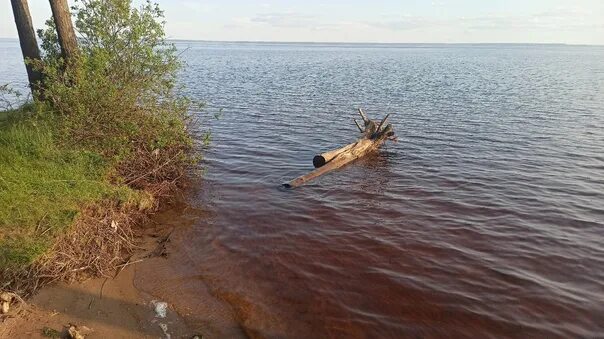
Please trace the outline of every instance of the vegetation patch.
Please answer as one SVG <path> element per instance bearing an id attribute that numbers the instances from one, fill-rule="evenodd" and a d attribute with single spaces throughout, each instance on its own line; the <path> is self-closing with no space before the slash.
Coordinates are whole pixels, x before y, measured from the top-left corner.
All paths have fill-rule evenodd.
<path id="1" fill-rule="evenodd" d="M 148 212 L 158 207 L 158 201 L 174 192 L 187 168 L 194 162 L 191 139 L 186 129 L 189 100 L 176 94 L 176 78 L 180 65 L 174 47 L 166 42 L 163 27 L 163 12 L 154 4 L 148 2 L 134 9 L 129 0 L 85 0 L 76 2 L 72 12 L 78 37 L 78 56 L 67 60 L 62 54 L 53 21 L 48 20 L 46 29 L 38 32 L 42 41 L 43 53 L 41 60 L 27 61 L 45 76 L 35 92 L 36 100 L 20 108 L 0 113 L 0 289 L 7 286 L 22 291 L 34 289 L 45 282 L 77 278 L 82 275 L 104 275 L 123 261 L 124 256 L 134 248 L 132 227 L 140 223 Z"/>
<path id="2" fill-rule="evenodd" d="M 124 185 L 113 185 L 107 179 L 107 172 L 110 168 L 109 164 L 97 153 L 75 148 L 71 149 L 59 146 L 50 127 L 37 123 L 31 119 L 13 123 L 0 129 L 0 267 L 13 267 L 31 264 L 53 244 L 52 240 L 63 233 L 76 217 L 83 206 L 104 199 L 109 199 L 126 203 L 134 203 L 138 198 L 138 193 Z"/>

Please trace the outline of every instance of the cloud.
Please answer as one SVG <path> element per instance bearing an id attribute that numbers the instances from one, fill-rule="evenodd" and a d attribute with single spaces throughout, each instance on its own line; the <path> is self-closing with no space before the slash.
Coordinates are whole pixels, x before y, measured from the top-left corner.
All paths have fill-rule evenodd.
<path id="1" fill-rule="evenodd" d="M 436 28 L 443 29 L 456 27 L 457 28 L 475 30 L 498 30 L 515 29 L 538 30 L 570 30 L 594 28 L 604 28 L 604 23 L 596 16 L 592 12 L 577 8 L 559 8 L 537 13 L 529 15 L 513 15 L 505 13 L 495 13 L 472 17 L 463 17 L 441 18 L 414 16 L 405 16 L 394 18 L 390 16 L 386 16 L 381 20 L 367 21 L 365 24 L 373 27 L 395 31 L 405 31 L 429 28 Z"/>
<path id="2" fill-rule="evenodd" d="M 308 27 L 315 26 L 318 22 L 317 17 L 310 15 L 293 12 L 283 12 L 279 13 L 277 12 L 275 13 L 262 13 L 250 18 L 250 22 L 256 23 L 267 24 L 276 27 Z"/>
<path id="3" fill-rule="evenodd" d="M 384 20 L 376 21 L 368 21 L 363 23 L 369 26 L 384 29 L 398 31 L 402 31 L 411 30 L 428 27 L 434 27 L 445 23 L 435 19 L 425 17 L 415 16 L 405 16 L 400 18 L 394 19 L 389 19 L 385 18 Z"/>
<path id="4" fill-rule="evenodd" d="M 317 31 L 351 31 L 356 29 L 369 27 L 366 23 L 354 21 L 335 21 L 337 22 L 322 23 L 318 23 L 311 28 L 312 30 Z"/>
<path id="5" fill-rule="evenodd" d="M 367 23 L 351 20 L 345 20 L 329 21 L 323 20 L 318 16 L 292 12 L 275 12 L 273 13 L 261 13 L 251 17 L 242 17 L 232 18 L 230 23 L 224 26 L 229 28 L 240 27 L 247 27 L 263 25 L 268 25 L 279 28 L 302 28 L 314 31 L 339 31 L 362 27 L 368 27 Z"/>
<path id="6" fill-rule="evenodd" d="M 500 14 L 493 14 L 480 17 L 464 18 L 460 19 L 460 24 L 470 29 L 494 29 L 498 30 L 507 29 L 548 30 L 568 30 L 604 27 L 604 24 L 596 18 L 592 18 L 589 12 L 586 13 L 581 10 L 575 9 L 557 9 L 523 16 L 519 16 Z"/>
<path id="7" fill-rule="evenodd" d="M 289 39 L 300 40 L 369 41 L 485 41 L 515 41 L 522 37 L 527 37 L 528 41 L 548 42 L 553 41 L 574 42 L 573 36 L 581 35 L 586 43 L 592 43 L 597 35 L 590 32 L 602 32 L 604 25 L 598 12 L 568 6 L 525 14 L 509 12 L 495 12 L 472 16 L 449 16 L 445 14 L 425 16 L 406 14 L 385 13 L 371 17 L 354 17 L 344 18 L 320 12 L 309 13 L 291 10 L 275 11 L 259 9 L 259 13 L 248 16 L 233 17 L 221 27 L 227 29 L 229 34 L 242 34 L 246 36 L 285 40 Z"/>
<path id="8" fill-rule="evenodd" d="M 244 24 L 266 24 L 274 27 L 287 28 L 307 28 L 313 30 L 332 30 L 359 24 L 358 22 L 350 21 L 338 21 L 328 22 L 321 20 L 318 16 L 292 12 L 276 12 L 272 13 L 261 13 L 249 18 L 234 18 L 233 23 Z"/>
<path id="9" fill-rule="evenodd" d="M 183 8 L 185 8 L 187 12 L 193 12 L 199 14 L 206 14 L 210 13 L 214 11 L 216 7 L 213 5 L 206 4 L 195 1 L 187 0 L 186 1 L 182 1 L 178 4 Z"/>

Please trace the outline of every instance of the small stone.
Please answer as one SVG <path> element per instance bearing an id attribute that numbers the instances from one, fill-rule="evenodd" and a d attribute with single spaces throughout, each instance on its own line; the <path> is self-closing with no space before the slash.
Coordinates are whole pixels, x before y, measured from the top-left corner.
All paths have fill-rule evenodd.
<path id="1" fill-rule="evenodd" d="M 1 309 L 1 313 L 3 314 L 7 314 L 9 311 L 9 302 L 5 301 L 2 301 Z"/>
<path id="2" fill-rule="evenodd" d="M 71 325 L 68 330 L 68 333 L 71 339 L 84 339 L 84 336 L 78 332 L 77 327 L 72 325 Z"/>
<path id="3" fill-rule="evenodd" d="M 84 336 L 84 337 L 94 332 L 92 329 L 86 326 L 78 326 L 78 332 Z"/>
<path id="4" fill-rule="evenodd" d="M 13 295 L 10 293 L 6 292 L 2 292 L 1 294 L 0 292 L 0 300 L 3 301 L 7 302 L 11 302 L 13 298 Z"/>

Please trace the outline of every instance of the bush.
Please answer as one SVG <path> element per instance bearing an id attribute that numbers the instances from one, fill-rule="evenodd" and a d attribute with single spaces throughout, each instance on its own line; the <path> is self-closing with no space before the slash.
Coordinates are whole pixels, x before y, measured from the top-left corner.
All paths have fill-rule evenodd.
<path id="1" fill-rule="evenodd" d="M 175 88 L 177 73 L 181 65 L 177 57 L 175 47 L 165 41 L 163 14 L 156 4 L 147 2 L 139 8 L 131 8 L 131 0 L 78 0 L 72 9 L 79 42 L 80 55 L 78 59 L 68 65 L 61 58 L 57 37 L 51 20 L 47 21 L 48 28 L 38 32 L 43 48 L 43 59 L 39 68 L 45 75 L 44 96 L 48 104 L 40 110 L 53 112 L 53 118 L 59 118 L 60 133 L 66 142 L 82 144 L 107 156 L 122 160 L 134 152 L 158 153 L 168 149 L 171 154 L 180 152 L 190 144 L 185 128 L 188 99 L 175 95 Z"/>
<path id="2" fill-rule="evenodd" d="M 165 41 L 163 14 L 157 5 L 147 2 L 139 8 L 132 8 L 130 0 L 77 0 L 72 10 L 79 41 L 79 54 L 75 60 L 62 60 L 54 26 L 50 20 L 47 28 L 38 32 L 42 43 L 43 59 L 34 66 L 44 74 L 42 98 L 24 108 L 0 114 L 0 278 L 38 285 L 38 277 L 57 279 L 70 276 L 71 272 L 99 274 L 119 261 L 121 250 L 133 247 L 129 239 L 130 227 L 142 218 L 143 211 L 156 207 L 157 198 L 171 192 L 193 159 L 191 155 L 191 140 L 186 130 L 188 100 L 176 94 L 176 79 L 180 64 L 174 46 Z M 0 93 L 10 91 L 0 86 Z"/>

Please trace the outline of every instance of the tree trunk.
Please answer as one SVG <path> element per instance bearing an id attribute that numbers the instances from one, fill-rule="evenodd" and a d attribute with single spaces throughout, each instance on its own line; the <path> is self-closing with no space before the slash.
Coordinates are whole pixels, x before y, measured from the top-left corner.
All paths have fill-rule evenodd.
<path id="1" fill-rule="evenodd" d="M 324 166 L 324 165 L 332 160 L 339 155 L 345 152 L 349 151 L 349 150 L 357 145 L 356 141 L 355 143 L 350 144 L 340 148 L 330 151 L 317 155 L 313 158 L 313 165 L 316 169 L 317 168 Z"/>
<path id="2" fill-rule="evenodd" d="M 77 40 L 71 18 L 71 16 L 67 0 L 50 0 L 50 3 L 54 21 L 56 28 L 59 42 L 61 49 L 62 55 L 67 64 L 71 63 L 77 57 L 78 53 Z"/>
<path id="3" fill-rule="evenodd" d="M 34 69 L 28 60 L 40 60 L 40 51 L 37 42 L 29 11 L 27 0 L 11 0 L 12 7 L 19 38 L 21 48 L 28 76 L 29 83 L 33 96 L 36 97 L 39 95 L 40 85 L 42 78 L 42 74 Z"/>
<path id="4" fill-rule="evenodd" d="M 378 124 L 374 121 L 369 120 L 363 111 L 359 109 L 359 113 L 363 119 L 365 127 L 364 129 L 355 121 L 356 125 L 363 134 L 363 137 L 354 143 L 348 145 L 341 148 L 320 154 L 313 158 L 313 165 L 317 168 L 309 173 L 284 184 L 285 187 L 292 188 L 297 187 L 322 175 L 345 165 L 376 150 L 388 139 L 394 139 L 394 134 L 392 124 L 386 124 L 389 114 Z"/>

